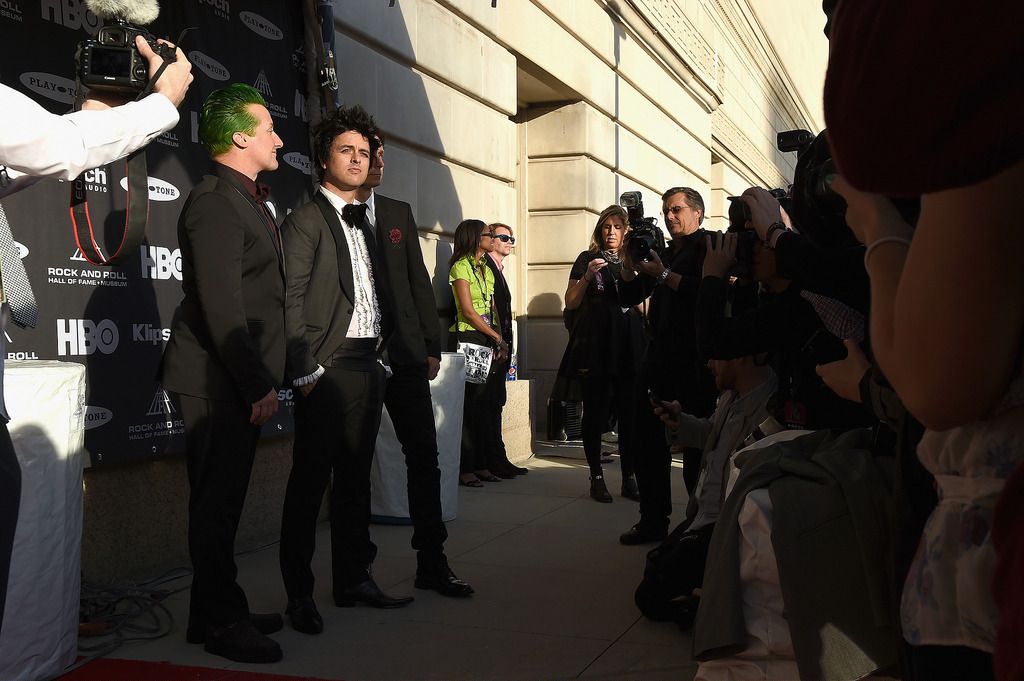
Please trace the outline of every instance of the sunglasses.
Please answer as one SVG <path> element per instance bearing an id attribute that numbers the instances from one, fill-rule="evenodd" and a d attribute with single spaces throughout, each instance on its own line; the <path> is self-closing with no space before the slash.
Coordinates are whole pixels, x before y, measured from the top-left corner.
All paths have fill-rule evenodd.
<path id="1" fill-rule="evenodd" d="M 509 243 L 513 245 L 515 244 L 516 239 L 512 236 L 504 234 L 495 234 L 491 233 L 492 238 L 501 240 L 502 242 Z"/>

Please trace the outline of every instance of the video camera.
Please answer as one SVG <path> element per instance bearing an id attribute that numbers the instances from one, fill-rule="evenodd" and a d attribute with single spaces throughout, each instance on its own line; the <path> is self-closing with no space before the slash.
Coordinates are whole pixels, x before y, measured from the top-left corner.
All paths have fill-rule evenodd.
<path id="1" fill-rule="evenodd" d="M 628 216 L 630 231 L 626 234 L 625 246 L 632 262 L 639 262 L 648 260 L 650 251 L 655 251 L 660 257 L 665 251 L 667 246 L 663 231 L 657 225 L 656 219 L 652 217 L 645 217 L 641 193 L 637 191 L 626 191 L 620 197 L 620 205 L 625 208 Z"/>
<path id="2" fill-rule="evenodd" d="M 154 35 L 142 27 L 155 19 L 159 10 L 155 0 L 87 0 L 86 4 L 93 13 L 115 23 L 100 28 L 95 38 L 80 42 L 75 53 L 76 70 L 80 83 L 92 88 L 129 93 L 138 93 L 143 91 L 149 82 L 148 63 L 140 54 L 135 44 L 136 36 L 142 36 L 154 51 L 167 62 L 174 61 L 175 49 L 163 43 L 159 43 Z"/>

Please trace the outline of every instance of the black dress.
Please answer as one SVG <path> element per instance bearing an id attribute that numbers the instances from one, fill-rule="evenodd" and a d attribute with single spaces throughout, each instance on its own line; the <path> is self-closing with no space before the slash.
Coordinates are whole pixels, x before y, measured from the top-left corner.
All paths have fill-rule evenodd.
<path id="1" fill-rule="evenodd" d="M 583 424 L 583 444 L 592 475 L 600 475 L 601 437 L 613 410 L 617 418 L 621 461 L 624 476 L 633 475 L 632 453 L 628 444 L 631 440 L 632 410 L 628 403 L 636 373 L 636 362 L 641 356 L 644 342 L 642 316 L 633 308 L 623 309 L 620 305 L 617 290 L 622 265 L 609 261 L 608 265 L 595 273 L 578 308 L 567 312 L 570 337 L 560 365 L 553 398 L 569 401 L 582 401 L 584 406 Z M 609 259 L 601 252 L 584 251 L 577 257 L 569 276 L 570 280 L 583 280 L 590 262 L 597 258 Z"/>

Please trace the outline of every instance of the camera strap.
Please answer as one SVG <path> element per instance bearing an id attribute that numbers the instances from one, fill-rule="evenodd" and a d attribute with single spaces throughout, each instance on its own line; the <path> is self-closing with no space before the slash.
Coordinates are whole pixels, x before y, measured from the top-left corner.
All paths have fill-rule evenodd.
<path id="1" fill-rule="evenodd" d="M 134 253 L 144 238 L 149 215 L 148 194 L 148 171 L 145 150 L 144 146 L 127 156 L 125 162 L 127 185 L 127 203 L 125 211 L 125 225 L 120 242 L 112 254 L 106 256 L 99 242 L 89 214 L 86 188 L 83 180 L 80 176 L 72 183 L 70 195 L 70 215 L 76 244 L 83 257 L 93 265 L 114 266 L 124 262 Z M 152 94 L 156 83 L 171 62 L 165 59 L 137 97 L 138 101 Z M 83 99 L 81 83 L 76 73 L 76 110 L 80 109 Z M 185 28 L 179 36 L 175 49 L 179 49 L 184 37 L 192 28 Z"/>

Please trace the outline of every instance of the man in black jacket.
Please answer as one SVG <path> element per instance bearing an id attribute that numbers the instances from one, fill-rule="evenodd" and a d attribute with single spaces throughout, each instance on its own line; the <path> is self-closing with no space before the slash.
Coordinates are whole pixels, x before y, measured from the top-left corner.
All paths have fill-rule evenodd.
<path id="1" fill-rule="evenodd" d="M 700 283 L 704 233 L 700 228 L 704 213 L 704 204 L 699 192 L 687 187 L 675 187 L 666 191 L 662 197 L 665 222 L 672 241 L 661 257 L 652 250 L 647 260 L 634 263 L 629 260 L 627 243 L 619 294 L 622 307 L 636 306 L 650 296 L 649 315 L 650 341 L 639 371 L 636 400 L 636 473 L 640 494 L 640 521 L 619 538 L 622 544 L 638 544 L 659 541 L 666 536 L 671 510 L 671 456 L 658 419 L 649 408 L 648 391 L 662 401 L 679 401 L 685 412 L 701 418 L 711 415 L 716 394 L 713 380 L 697 351 L 694 315 L 697 290 Z M 700 448 L 688 448 L 684 453 L 684 478 L 691 492 L 699 474 Z"/>
<path id="2" fill-rule="evenodd" d="M 233 547 L 262 424 L 275 415 L 285 372 L 285 280 L 281 241 L 275 220 L 265 202 L 269 189 L 255 181 L 259 173 L 278 168 L 276 152 L 282 145 L 261 95 L 248 85 L 234 84 L 210 94 L 203 106 L 199 135 L 213 156 L 215 176 L 206 176 L 188 196 L 178 224 L 184 298 L 175 314 L 162 366 L 163 386 L 176 396 L 186 427 L 187 464 L 190 486 L 189 513 L 189 546 L 193 571 L 187 639 L 194 643 L 205 642 L 206 651 L 241 662 L 275 662 L 283 657 L 279 645 L 264 635 L 282 628 L 280 615 L 250 615 L 244 592 L 237 583 Z"/>
<path id="3" fill-rule="evenodd" d="M 333 111 L 315 129 L 313 155 L 321 183 L 312 201 L 290 213 L 283 229 L 287 268 L 289 378 L 296 387 L 294 458 L 283 509 L 280 562 L 288 600 L 287 612 L 296 631 L 318 635 L 324 626 L 312 598 L 314 581 L 311 562 L 315 549 L 316 522 L 322 498 L 333 471 L 330 504 L 333 597 L 339 608 L 362 603 L 381 608 L 401 607 L 414 600 L 410 597 L 394 598 L 382 592 L 368 571 L 378 551 L 370 537 L 370 473 L 385 391 L 385 370 L 378 358 L 394 326 L 395 312 L 384 261 L 356 193 L 365 182 L 375 148 L 377 131 L 370 116 L 358 106 Z"/>
<path id="4" fill-rule="evenodd" d="M 438 376 L 441 355 L 439 319 L 432 287 L 423 259 L 417 226 L 409 203 L 378 194 L 373 190 L 382 183 L 384 171 L 384 141 L 378 134 L 378 147 L 366 181 L 355 196 L 367 205 L 367 220 L 375 227 L 379 253 L 383 261 L 396 311 L 395 328 L 386 348 L 386 358 L 394 373 L 386 382 L 384 402 L 403 450 L 407 468 L 407 485 L 410 515 L 415 526 L 411 544 L 417 552 L 416 588 L 435 590 L 446 597 L 467 597 L 473 593 L 472 586 L 454 576 L 443 551 L 447 533 L 442 517 L 437 443 L 429 382 Z"/>

